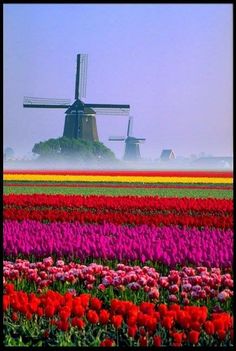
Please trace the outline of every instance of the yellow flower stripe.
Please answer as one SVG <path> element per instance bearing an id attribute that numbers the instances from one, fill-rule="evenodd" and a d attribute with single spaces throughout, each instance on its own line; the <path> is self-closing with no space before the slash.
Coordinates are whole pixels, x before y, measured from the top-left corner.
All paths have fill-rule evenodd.
<path id="1" fill-rule="evenodd" d="M 175 177 L 153 176 L 123 176 L 89 175 L 73 175 L 37 174 L 3 174 L 3 180 L 6 181 L 57 181 L 59 182 L 61 181 L 96 182 L 125 182 L 136 183 L 140 182 L 147 183 L 157 183 L 161 182 L 168 183 L 224 183 L 233 184 L 233 178 L 225 177 Z"/>

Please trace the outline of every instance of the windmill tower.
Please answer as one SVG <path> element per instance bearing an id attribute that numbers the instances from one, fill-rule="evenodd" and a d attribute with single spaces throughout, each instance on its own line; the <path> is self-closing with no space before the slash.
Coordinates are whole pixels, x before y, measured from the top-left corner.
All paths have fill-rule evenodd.
<path id="1" fill-rule="evenodd" d="M 77 54 L 77 63 L 75 85 L 75 99 L 73 103 L 68 99 L 37 98 L 29 97 L 24 97 L 23 107 L 28 108 L 41 108 L 66 109 L 65 113 L 66 115 L 65 119 L 63 136 L 70 138 L 79 138 L 91 141 L 99 141 L 96 120 L 96 114 L 109 115 L 128 115 L 129 113 L 130 106 L 125 104 L 107 104 L 85 103 L 80 99 L 86 96 L 87 72 L 88 54 Z"/>
<path id="2" fill-rule="evenodd" d="M 144 142 L 147 139 L 143 138 L 138 138 L 130 136 L 130 134 L 132 134 L 133 121 L 133 117 L 130 116 L 129 118 L 127 132 L 127 137 L 111 137 L 110 136 L 109 141 L 125 141 L 125 147 L 124 160 L 132 161 L 141 159 L 139 144 Z"/>

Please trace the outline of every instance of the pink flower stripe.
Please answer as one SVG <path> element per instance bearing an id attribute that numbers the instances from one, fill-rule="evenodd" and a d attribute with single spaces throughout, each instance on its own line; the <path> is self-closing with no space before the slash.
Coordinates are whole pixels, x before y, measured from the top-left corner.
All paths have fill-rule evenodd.
<path id="1" fill-rule="evenodd" d="M 53 257 L 49 257 L 37 262 L 31 263 L 27 260 L 18 259 L 14 262 L 8 261 L 3 261 L 3 275 L 4 283 L 7 281 L 19 281 L 26 279 L 27 281 L 36 283 L 39 289 L 50 286 L 56 281 L 71 283 L 73 285 L 77 283 L 84 284 L 84 288 L 89 290 L 96 288 L 101 291 L 106 290 L 110 286 L 118 290 L 122 291 L 127 288 L 136 291 L 144 290 L 150 299 L 158 300 L 164 289 L 168 292 L 168 298 L 170 302 L 178 302 L 182 301 L 185 305 L 189 304 L 190 299 L 200 300 L 204 300 L 208 298 L 215 298 L 221 302 L 227 301 L 233 294 L 233 280 L 230 273 L 221 274 L 221 268 L 209 268 L 200 266 L 195 268 L 185 266 L 178 270 L 170 270 L 166 276 L 161 275 L 155 268 L 146 266 L 142 267 L 138 266 L 128 266 L 124 264 L 117 264 L 114 269 L 100 264 L 94 263 L 87 265 L 80 264 L 73 262 L 67 264 L 62 260 L 58 260 L 54 263 Z"/>
<path id="2" fill-rule="evenodd" d="M 126 260 L 139 260 L 143 262 L 151 260 L 163 263 L 172 267 L 178 264 L 186 264 L 191 263 L 208 267 L 231 267 L 233 259 L 233 231 L 229 229 L 224 231 L 217 229 L 211 229 L 207 228 L 200 230 L 195 228 L 159 227 L 143 225 L 130 228 L 111 224 L 95 225 L 82 225 L 78 223 L 53 223 L 49 224 L 33 221 L 24 221 L 20 223 L 16 221 L 10 221 L 6 220 L 4 223 L 4 236 L 3 245 L 5 256 L 12 255 L 16 256 L 20 253 L 24 255 L 32 255 L 39 257 L 55 254 L 62 256 L 76 257 L 83 260 L 89 257 L 94 258 Z"/>

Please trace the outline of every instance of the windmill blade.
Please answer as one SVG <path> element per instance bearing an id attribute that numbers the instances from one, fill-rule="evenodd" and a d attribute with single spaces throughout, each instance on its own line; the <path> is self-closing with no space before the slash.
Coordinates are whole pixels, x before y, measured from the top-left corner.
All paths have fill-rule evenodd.
<path id="1" fill-rule="evenodd" d="M 143 142 L 147 139 L 145 138 L 135 138 L 135 140 L 139 143 L 145 143 Z"/>
<path id="2" fill-rule="evenodd" d="M 130 116 L 129 119 L 128 123 L 127 136 L 128 137 L 132 134 L 133 126 L 133 117 Z"/>
<path id="3" fill-rule="evenodd" d="M 108 115 L 129 115 L 130 105 L 120 104 L 96 104 L 88 103 L 90 104 L 85 104 L 86 107 L 89 107 L 93 109 L 97 114 Z"/>
<path id="4" fill-rule="evenodd" d="M 71 103 L 70 99 L 62 99 L 46 98 L 28 97 L 24 97 L 23 103 L 23 107 L 30 108 L 67 108 L 69 107 Z"/>
<path id="5" fill-rule="evenodd" d="M 88 55 L 86 54 L 78 54 L 77 57 L 76 79 L 75 88 L 75 100 L 82 97 L 86 97 L 86 93 L 87 77 L 87 71 L 88 59 Z"/>
<path id="6" fill-rule="evenodd" d="M 121 137 L 109 137 L 109 141 L 125 141 L 125 137 L 119 136 Z"/>

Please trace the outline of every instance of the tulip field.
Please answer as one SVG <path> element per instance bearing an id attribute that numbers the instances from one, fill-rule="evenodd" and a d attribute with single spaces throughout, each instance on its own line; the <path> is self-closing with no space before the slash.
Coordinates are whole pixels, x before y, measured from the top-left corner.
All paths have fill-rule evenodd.
<path id="1" fill-rule="evenodd" d="M 5 346 L 84 347 L 142 347 L 195 346 L 234 347 L 233 322 L 233 172 L 218 171 L 69 171 L 9 170 L 4 172 L 3 201 L 3 329 Z"/>

